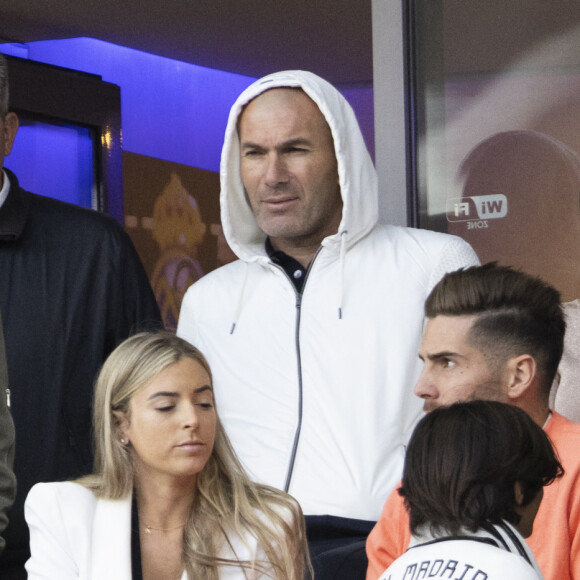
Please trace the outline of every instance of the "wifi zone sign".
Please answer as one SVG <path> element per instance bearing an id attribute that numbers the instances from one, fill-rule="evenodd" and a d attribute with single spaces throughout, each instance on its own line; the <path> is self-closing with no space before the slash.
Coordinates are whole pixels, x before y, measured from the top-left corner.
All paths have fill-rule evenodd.
<path id="1" fill-rule="evenodd" d="M 502 194 L 493 194 L 495 195 L 475 196 L 449 199 L 446 206 L 447 218 L 448 222 L 471 222 L 467 224 L 468 229 L 487 228 L 487 220 L 505 218 L 508 212 L 508 201 L 506 196 Z"/>

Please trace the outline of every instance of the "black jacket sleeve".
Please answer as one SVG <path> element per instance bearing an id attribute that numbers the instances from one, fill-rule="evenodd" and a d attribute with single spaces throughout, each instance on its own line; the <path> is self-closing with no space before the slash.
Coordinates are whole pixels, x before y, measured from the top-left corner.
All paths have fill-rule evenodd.
<path id="1" fill-rule="evenodd" d="M 8 523 L 7 511 L 13 503 L 16 495 L 16 478 L 12 470 L 14 457 L 14 444 L 15 432 L 13 422 L 8 405 L 9 397 L 9 386 L 3 334 L 2 321 L 0 316 L 0 554 L 5 544 L 2 534 Z"/>

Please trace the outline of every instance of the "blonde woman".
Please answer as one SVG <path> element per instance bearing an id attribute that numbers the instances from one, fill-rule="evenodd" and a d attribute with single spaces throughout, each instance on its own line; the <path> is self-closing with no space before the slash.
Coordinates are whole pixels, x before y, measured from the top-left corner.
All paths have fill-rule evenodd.
<path id="1" fill-rule="evenodd" d="M 97 380 L 94 405 L 95 449 L 95 473 L 74 482 L 36 484 L 26 500 L 26 518 L 30 529 L 31 557 L 26 566 L 29 579 L 154 580 L 198 580 L 247 579 L 303 580 L 308 559 L 302 512 L 295 500 L 283 492 L 250 482 L 237 459 L 216 413 L 210 368 L 202 354 L 187 342 L 169 333 L 140 333 L 125 341 L 109 356 Z"/>

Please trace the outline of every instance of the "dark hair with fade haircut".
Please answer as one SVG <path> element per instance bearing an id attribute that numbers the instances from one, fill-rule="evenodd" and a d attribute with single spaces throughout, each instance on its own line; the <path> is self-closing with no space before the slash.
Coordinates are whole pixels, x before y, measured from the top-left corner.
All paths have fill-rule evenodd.
<path id="1" fill-rule="evenodd" d="M 490 262 L 484 265 L 462 269 L 446 274 L 432 290 L 425 303 L 425 314 L 429 319 L 440 315 L 451 316 L 478 315 L 468 334 L 469 343 L 482 352 L 489 363 L 497 368 L 511 357 L 528 354 L 534 358 L 537 364 L 544 396 L 547 398 L 562 355 L 566 327 L 559 292 L 541 279 L 509 267 Z"/>
<path id="2" fill-rule="evenodd" d="M 411 532 L 417 533 L 420 526 L 428 525 L 432 534 L 457 534 L 462 527 L 474 532 L 489 523 L 498 524 L 504 519 L 516 526 L 520 519 L 516 511 L 515 482 L 521 482 L 524 496 L 523 505 L 528 505 L 542 488 L 564 474 L 563 469 L 546 434 L 525 412 L 515 406 L 493 401 L 471 401 L 438 408 L 426 415 L 416 426 L 407 448 L 402 484 L 399 491 L 409 512 Z"/>

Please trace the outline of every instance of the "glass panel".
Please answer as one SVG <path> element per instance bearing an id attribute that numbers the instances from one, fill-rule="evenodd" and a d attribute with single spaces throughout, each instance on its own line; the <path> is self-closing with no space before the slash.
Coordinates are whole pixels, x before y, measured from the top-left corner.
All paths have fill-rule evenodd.
<path id="1" fill-rule="evenodd" d="M 484 3 L 461 0 L 412 0 L 409 15 L 413 74 L 411 123 L 413 128 L 415 189 L 418 203 L 418 225 L 462 236 L 474 246 L 482 262 L 496 260 L 544 277 L 563 292 L 564 301 L 580 298 L 580 3 L 567 0 L 492 0 Z"/>
<path id="2" fill-rule="evenodd" d="M 19 115 L 20 125 L 11 154 L 5 160 L 5 165 L 15 173 L 21 186 L 29 191 L 85 207 L 96 209 L 96 200 L 94 200 L 94 155 L 93 140 L 90 129 L 69 124 L 38 121 L 26 116 Z"/>

